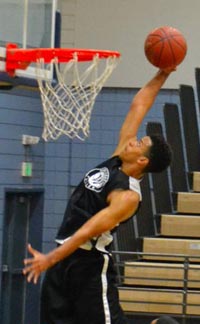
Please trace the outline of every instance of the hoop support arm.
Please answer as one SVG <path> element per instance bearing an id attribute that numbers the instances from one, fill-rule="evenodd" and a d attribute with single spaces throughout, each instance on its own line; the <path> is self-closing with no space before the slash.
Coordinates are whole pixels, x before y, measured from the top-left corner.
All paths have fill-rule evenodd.
<path id="1" fill-rule="evenodd" d="M 6 47 L 6 72 L 11 76 L 15 76 L 15 69 L 20 69 L 25 70 L 32 62 L 36 62 L 41 59 L 43 59 L 45 63 L 50 63 L 54 58 L 58 58 L 58 62 L 63 63 L 68 61 L 74 58 L 74 55 L 76 52 L 78 61 L 91 61 L 95 55 L 98 55 L 100 59 L 111 57 L 120 57 L 120 53 L 116 51 L 99 50 L 91 49 L 78 49 L 74 48 L 70 49 L 66 48 L 40 48 L 26 49 L 18 48 L 16 44 L 9 43 Z"/>

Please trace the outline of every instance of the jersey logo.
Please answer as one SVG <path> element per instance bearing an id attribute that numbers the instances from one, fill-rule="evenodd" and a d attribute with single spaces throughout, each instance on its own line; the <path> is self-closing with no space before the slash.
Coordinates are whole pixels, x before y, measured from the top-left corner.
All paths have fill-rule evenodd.
<path id="1" fill-rule="evenodd" d="M 97 192 L 101 192 L 106 183 L 108 182 L 109 178 L 109 172 L 108 168 L 104 167 L 105 168 L 96 168 L 91 170 L 85 175 L 84 182 L 86 188 L 93 191 Z"/>

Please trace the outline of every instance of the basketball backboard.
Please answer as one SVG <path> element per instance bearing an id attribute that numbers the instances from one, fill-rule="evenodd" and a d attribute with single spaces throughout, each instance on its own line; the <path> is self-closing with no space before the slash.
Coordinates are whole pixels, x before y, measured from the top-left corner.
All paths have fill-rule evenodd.
<path id="1" fill-rule="evenodd" d="M 0 0 L 0 54 L 5 54 L 5 47 L 7 43 L 15 43 L 20 48 L 50 48 L 55 47 L 55 34 L 56 14 L 57 0 Z M 35 79 L 35 71 L 34 64 L 32 64 L 25 70 L 17 70 L 15 75 Z M 1 61 L 0 64 L 0 70 L 5 72 L 5 62 Z M 49 77 L 52 78 L 52 68 L 49 64 L 48 69 Z"/>

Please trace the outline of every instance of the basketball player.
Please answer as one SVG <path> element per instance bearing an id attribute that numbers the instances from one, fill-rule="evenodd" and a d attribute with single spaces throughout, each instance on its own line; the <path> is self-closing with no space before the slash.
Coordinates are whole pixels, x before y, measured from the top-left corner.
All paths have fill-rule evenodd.
<path id="1" fill-rule="evenodd" d="M 41 324 L 123 324 L 128 322 L 119 306 L 118 293 L 116 286 L 113 262 L 109 247 L 112 241 L 112 234 L 119 224 L 127 220 L 136 213 L 142 200 L 140 186 L 140 182 L 146 172 L 162 172 L 171 162 L 171 149 L 164 139 L 158 136 L 145 136 L 140 139 L 136 137 L 139 127 L 152 105 L 160 89 L 172 71 L 172 70 L 159 70 L 153 78 L 137 93 L 132 102 L 128 113 L 120 131 L 118 144 L 111 158 L 92 169 L 87 173 L 72 195 L 68 205 L 56 239 L 59 246 L 47 254 L 43 254 L 28 246 L 28 250 L 34 258 L 24 260 L 25 266 L 23 272 L 27 277 L 28 282 L 32 281 L 36 284 L 42 271 L 48 270 L 44 279 L 41 297 Z"/>

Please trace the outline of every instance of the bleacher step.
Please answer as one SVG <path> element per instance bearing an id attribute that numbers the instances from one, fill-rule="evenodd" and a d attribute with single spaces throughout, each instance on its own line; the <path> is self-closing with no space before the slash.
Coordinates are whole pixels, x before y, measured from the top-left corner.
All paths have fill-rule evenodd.
<path id="1" fill-rule="evenodd" d="M 131 288 L 119 287 L 119 297 L 122 308 L 125 312 L 133 312 L 154 313 L 177 314 L 183 314 L 183 307 L 185 307 L 186 313 L 188 315 L 200 315 L 200 291 L 188 291 L 187 298 L 187 305 L 184 306 L 185 301 L 184 299 L 184 295 L 182 290 L 164 289 L 153 289 Z"/>
<path id="2" fill-rule="evenodd" d="M 189 258 L 191 262 L 195 263 L 196 262 L 200 262 L 200 240 L 190 239 L 167 238 L 161 238 L 155 237 L 157 238 L 151 237 L 152 238 L 147 237 L 143 237 L 143 253 L 152 254 L 154 253 L 158 255 L 146 255 L 145 254 L 145 259 L 150 260 L 164 260 L 183 261 L 185 255 L 188 256 L 193 256 L 196 258 Z M 179 257 L 175 256 L 176 255 L 184 255 Z M 163 255 L 159 255 L 160 254 L 167 254 L 167 256 Z"/>
<path id="3" fill-rule="evenodd" d="M 164 236 L 185 237 L 191 237 L 196 238 L 200 237 L 200 215 L 195 216 L 193 215 L 172 215 L 162 214 L 161 217 L 160 234 Z"/>
<path id="4" fill-rule="evenodd" d="M 193 172 L 193 188 L 194 192 L 200 192 L 200 172 Z"/>
<path id="5" fill-rule="evenodd" d="M 200 288 L 200 265 L 194 265 L 188 264 L 188 268 L 185 268 L 184 264 L 173 263 L 151 262 L 144 262 L 136 261 L 128 262 L 128 261 L 124 263 L 124 285 L 143 286 L 153 286 L 166 287 L 164 288 L 170 287 L 183 288 L 185 285 L 185 280 L 187 280 L 187 288 Z"/>
<path id="6" fill-rule="evenodd" d="M 177 212 L 180 213 L 184 213 L 188 214 L 189 213 L 196 214 L 200 214 L 200 193 L 182 192 L 178 192 L 177 195 Z"/>

